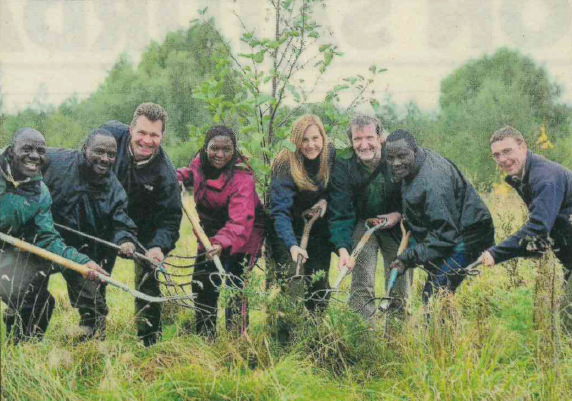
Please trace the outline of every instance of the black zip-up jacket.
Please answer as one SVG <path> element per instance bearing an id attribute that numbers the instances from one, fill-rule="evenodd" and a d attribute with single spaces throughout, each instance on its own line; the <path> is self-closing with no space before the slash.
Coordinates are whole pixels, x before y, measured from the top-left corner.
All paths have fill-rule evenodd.
<path id="1" fill-rule="evenodd" d="M 182 208 L 176 172 L 174 166 L 163 148 L 159 147 L 159 152 L 148 163 L 137 167 L 129 150 L 130 136 L 128 125 L 115 121 L 109 121 L 101 127 L 112 133 L 117 140 L 118 148 L 117 158 L 113 170 L 126 191 L 128 199 L 128 214 L 137 226 L 141 243 L 148 249 L 159 246 L 165 255 L 174 248 L 179 236 L 179 229 L 182 217 Z"/>
<path id="2" fill-rule="evenodd" d="M 295 184 L 291 174 L 289 164 L 277 168 L 273 171 L 270 188 L 270 215 L 273 225 L 271 232 L 275 232 L 278 237 L 283 241 L 287 249 L 295 245 L 299 245 L 297 237 L 301 236 L 303 232 L 304 221 L 301 214 L 322 199 L 328 200 L 328 189 L 320 184 L 317 191 L 300 191 Z M 311 237 L 319 236 L 328 237 L 327 214 L 316 221 L 312 228 Z M 310 161 L 306 160 L 305 165 L 311 179 L 316 183 L 320 159 Z M 331 169 L 336 157 L 336 151 L 333 145 L 329 144 L 329 158 L 328 163 Z M 332 177 L 330 169 L 330 182 Z"/>
<path id="3" fill-rule="evenodd" d="M 357 221 L 375 217 L 381 214 L 400 212 L 401 208 L 401 196 L 398 183 L 393 179 L 390 168 L 386 160 L 386 154 L 385 149 L 382 154 L 381 169 L 378 176 L 368 184 L 368 180 L 372 173 L 361 163 L 355 153 L 348 159 L 338 158 L 334 164 L 331 176 L 331 183 L 328 221 L 330 229 L 330 238 L 336 249 L 346 248 L 350 253 L 353 249 L 352 234 Z M 377 182 L 381 178 L 381 202 L 382 208 L 374 215 L 368 215 L 366 204 L 371 186 Z M 397 239 L 400 235 L 399 228 L 395 227 L 390 231 Z"/>
<path id="4" fill-rule="evenodd" d="M 555 248 L 569 248 L 561 252 L 569 251 L 572 246 L 572 172 L 564 167 L 528 150 L 522 182 L 506 177 L 506 182 L 516 190 L 525 203 L 530 213 L 528 221 L 513 235 L 489 250 L 496 263 L 500 263 L 515 257 L 524 256 L 530 256 L 535 253 L 527 251 L 526 247 L 529 241 L 522 241 L 527 237 L 540 237 L 544 239 L 549 236 L 555 241 Z"/>
<path id="5" fill-rule="evenodd" d="M 127 195 L 115 175 L 111 171 L 107 176 L 101 177 L 93 172 L 84 156 L 80 151 L 49 148 L 47 152 L 47 163 L 42 167 L 44 181 L 48 187 L 52 197 L 52 213 L 54 222 L 119 245 L 128 241 L 135 243 L 137 231 L 135 224 L 127 214 Z M 102 266 L 105 270 L 110 271 L 114 264 L 117 252 L 113 249 L 60 228 L 56 228 L 66 243 L 80 250 Z"/>
<path id="6" fill-rule="evenodd" d="M 479 254 L 494 243 L 494 227 L 489 210 L 473 187 L 453 163 L 433 151 L 419 147 L 416 156 L 415 172 L 413 178 L 402 180 L 401 191 L 406 226 L 417 243 L 403 252 L 398 258 L 408 267 L 412 267 L 438 261 L 449 256 L 457 246 L 463 244 L 466 252 L 473 256 Z"/>

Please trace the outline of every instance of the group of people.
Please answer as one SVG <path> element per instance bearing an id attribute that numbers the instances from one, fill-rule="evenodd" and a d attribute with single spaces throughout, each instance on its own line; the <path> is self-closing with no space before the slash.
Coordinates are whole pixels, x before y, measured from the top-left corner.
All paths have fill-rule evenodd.
<path id="1" fill-rule="evenodd" d="M 3 318 L 12 341 L 17 342 L 44 336 L 55 304 L 47 286 L 50 275 L 60 270 L 67 284 L 70 301 L 79 311 L 82 338 L 104 337 L 108 310 L 101 276 L 111 274 L 117 254 L 135 260 L 135 288 L 146 294 L 159 297 L 162 291 L 152 269 L 173 250 L 178 239 L 182 213 L 180 184 L 192 189 L 196 210 L 213 248 L 207 252 L 200 246 L 192 286 L 197 305 L 196 332 L 208 336 L 216 333 L 220 276 L 208 276 L 216 270 L 213 259 L 219 258 L 228 276 L 240 278 L 259 256 L 265 240 L 283 291 L 313 313 L 326 309 L 330 290 L 328 274 L 333 252 L 339 256 L 339 268 L 352 271 L 349 307 L 367 319 L 375 313 L 375 277 L 379 250 L 383 258 L 385 280 L 393 268 L 400 272 L 395 291 L 405 306 L 410 296 L 414 267 L 420 266 L 429 273 L 422 293 L 425 304 L 438 290 L 454 292 L 467 275 L 466 267 L 478 260 L 489 267 L 512 258 L 537 254 L 526 245 L 535 238 L 552 238 L 554 251 L 566 270 L 566 281 L 572 269 L 572 172 L 529 151 L 521 133 L 508 125 L 492 135 L 490 143 L 493 158 L 531 211 L 529 220 L 518 232 L 495 246 L 492 216 L 480 196 L 455 164 L 430 149 L 419 147 L 413 134 L 400 129 L 388 135 L 378 118 L 356 114 L 346 130 L 353 151 L 348 158 L 337 154 L 318 116 L 305 114 L 292 124 L 290 139 L 297 150 L 282 149 L 273 160 L 269 201 L 266 210 L 255 189 L 255 174 L 239 150 L 235 133 L 228 126 L 213 126 L 206 132 L 203 146 L 187 167 L 176 170 L 162 146 L 168 114 L 159 104 L 145 103 L 138 106 L 129 125 L 112 120 L 90 133 L 80 150 L 48 149 L 42 133 L 27 127 L 15 132 L 9 147 L 0 151 L 0 231 L 89 267 L 88 278 L 69 270 L 58 268 L 34 255 L 0 242 L 0 294 L 6 306 Z M 161 304 L 135 299 L 137 335 L 147 347 L 161 337 Z M 352 252 L 373 221 L 381 224 L 355 258 Z M 234 300 L 226 307 L 226 325 L 231 330 L 241 306 Z M 401 224 L 412 234 L 406 249 L 398 254 L 403 234 Z M 117 251 L 79 234 L 79 232 L 117 244 Z M 319 213 L 308 234 L 308 211 Z M 288 337 L 289 325 L 278 324 L 283 337 Z M 231 285 L 243 286 L 243 281 L 229 279 Z M 138 250 L 145 258 L 135 257 Z"/>

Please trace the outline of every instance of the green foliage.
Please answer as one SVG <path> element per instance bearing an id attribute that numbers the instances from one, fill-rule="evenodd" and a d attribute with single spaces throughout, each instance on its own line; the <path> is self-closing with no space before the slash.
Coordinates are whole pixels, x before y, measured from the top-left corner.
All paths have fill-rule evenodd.
<path id="1" fill-rule="evenodd" d="M 486 55 L 477 60 L 470 61 L 452 73 L 442 81 L 440 98 L 441 112 L 432 137 L 443 146 L 437 149 L 455 161 L 478 182 L 490 182 L 495 179 L 494 163 L 489 156 L 489 139 L 493 132 L 508 124 L 513 126 L 522 132 L 530 145 L 534 144 L 540 133 L 540 126 L 544 123 L 552 138 L 558 139 L 570 136 L 571 109 L 561 104 L 557 103 L 561 92 L 559 86 L 550 79 L 545 69 L 537 66 L 533 60 L 515 51 L 504 48 L 497 51 L 491 56 Z M 466 144 L 471 144 L 469 153 Z"/>
<path id="2" fill-rule="evenodd" d="M 204 102 L 212 116 L 213 123 L 230 125 L 238 134 L 240 148 L 256 172 L 261 190 L 266 191 L 269 183 L 270 161 L 283 147 L 294 151 L 294 145 L 288 141 L 290 126 L 294 118 L 310 107 L 308 100 L 323 75 L 335 59 L 343 55 L 335 44 L 326 42 L 326 31 L 314 19 L 313 15 L 318 5 L 324 5 L 324 0 L 304 0 L 300 2 L 268 0 L 269 6 L 273 13 L 274 35 L 270 37 L 261 37 L 254 28 L 247 27 L 238 15 L 236 15 L 243 28 L 241 39 L 246 52 L 234 52 L 222 36 L 217 35 L 226 52 L 226 57 L 212 57 L 216 70 L 211 78 L 195 86 L 194 98 Z M 371 66 L 367 77 L 360 75 L 345 78 L 326 94 L 322 107 L 323 115 L 327 116 L 326 129 L 336 145 L 342 144 L 349 112 L 375 94 L 370 88 L 377 76 L 386 70 Z M 339 101 L 341 92 L 353 92 L 353 100 L 344 112 L 340 112 Z M 213 20 L 206 20 L 207 9 L 198 12 L 202 17 L 201 22 L 217 34 Z M 314 72 L 314 83 L 308 83 L 301 75 L 302 71 L 307 73 L 311 68 Z M 191 139 L 208 127 L 196 125 L 191 130 Z M 223 91 L 229 87 L 229 81 L 232 89 L 229 94 Z"/>
<path id="3" fill-rule="evenodd" d="M 507 272 L 501 268 L 483 270 L 481 275 L 466 280 L 453 297 L 445 296 L 431 305 L 432 318 L 429 322 L 419 301 L 423 277 L 416 275 L 413 304 L 407 321 L 401 324 L 390 321 L 386 327 L 381 319 L 371 326 L 346 309 L 345 294 L 335 294 L 325 314 L 316 316 L 302 312 L 292 329 L 292 343 L 284 347 L 276 340 L 269 325 L 273 311 L 264 307 L 263 274 L 254 269 L 246 295 L 252 298 L 248 336 L 225 332 L 220 315 L 218 338 L 211 340 L 195 335 L 185 322 L 193 319 L 194 312 L 171 306 L 167 308 L 164 339 L 151 348 L 143 348 L 136 338 L 132 302 L 128 293 L 109 287 L 107 295 L 110 309 L 107 340 L 76 343 L 73 330 L 79 322 L 77 310 L 69 304 L 65 283 L 59 275 L 52 276 L 49 286 L 57 305 L 44 342 L 12 346 L 5 343 L 4 323 L 0 322 L 2 397 L 8 400 L 178 400 L 182 399 L 245 400 L 347 400 L 422 399 L 461 400 L 569 399 L 572 392 L 572 342 L 566 335 L 561 338 L 559 358 L 544 364 L 550 354 L 543 351 L 548 333 L 536 330 L 532 311 L 543 311 L 542 303 L 535 302 L 535 263 L 518 261 L 524 282 L 517 288 L 512 287 Z M 186 222 L 174 255 L 196 254 L 196 245 Z M 128 283 L 133 281 L 132 262 L 120 260 L 113 273 L 116 279 Z M 487 199 L 495 215 L 506 208 L 505 199 Z M 332 280 L 338 275 L 335 260 L 329 273 Z M 552 269 L 562 269 L 550 259 L 545 267 Z M 381 288 L 382 274 L 378 274 L 376 287 Z M 543 275 L 536 275 L 537 282 L 542 283 Z"/>
<path id="4" fill-rule="evenodd" d="M 0 139 L 5 136 L 11 136 L 17 129 L 28 126 L 38 129 L 46 135 L 50 146 L 76 147 L 91 129 L 95 128 L 110 120 L 130 123 L 134 110 L 138 104 L 149 101 L 161 104 L 169 113 L 170 118 L 167 127 L 168 141 L 164 144 L 174 151 L 176 161 L 186 163 L 191 155 L 181 155 L 182 150 L 192 150 L 195 146 L 186 143 L 190 125 L 203 125 L 212 120 L 202 101 L 193 98 L 193 87 L 214 71 L 215 65 L 210 61 L 215 58 L 224 60 L 217 34 L 203 24 L 195 24 L 188 29 L 169 33 L 163 43 L 152 42 L 142 54 L 140 63 L 136 67 L 124 53 L 109 71 L 105 80 L 89 98 L 81 101 L 74 95 L 55 110 L 44 106 L 41 102 L 19 113 L 5 117 L 0 132 Z M 232 92 L 232 85 L 224 83 L 220 93 L 228 94 Z"/>

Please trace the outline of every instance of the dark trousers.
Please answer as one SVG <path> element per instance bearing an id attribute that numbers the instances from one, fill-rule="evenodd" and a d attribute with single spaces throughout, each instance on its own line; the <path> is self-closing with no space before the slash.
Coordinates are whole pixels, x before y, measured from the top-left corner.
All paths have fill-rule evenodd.
<path id="1" fill-rule="evenodd" d="M 469 253 L 464 252 L 454 252 L 448 257 L 441 260 L 436 263 L 426 264 L 425 269 L 429 273 L 423 290 L 422 299 L 423 303 L 427 304 L 430 298 L 439 290 L 445 290 L 454 293 L 455 291 L 465 278 L 466 275 L 463 269 L 479 257 L 470 257 Z"/>
<path id="2" fill-rule="evenodd" d="M 0 253 L 0 296 L 9 308 L 4 314 L 3 318 L 6 325 L 6 331 L 15 343 L 28 340 L 33 338 L 42 339 L 47 329 L 55 304 L 55 300 L 48 290 L 49 275 L 51 266 L 47 266 L 43 261 L 32 255 L 5 245 Z"/>
<path id="3" fill-rule="evenodd" d="M 80 326 L 85 327 L 88 331 L 85 335 L 85 339 L 97 336 L 102 339 L 105 337 L 106 321 L 109 310 L 106 304 L 106 286 L 96 282 L 85 279 L 78 273 L 71 270 L 65 270 L 62 274 L 67 284 L 68 294 L 70 302 L 73 307 L 78 309 L 80 316 Z M 111 274 L 111 269 L 106 269 L 107 272 Z"/>
<path id="4" fill-rule="evenodd" d="M 148 302 L 135 297 L 135 307 L 137 330 L 138 337 L 148 346 L 153 344 L 160 339 L 162 331 L 162 324 L 161 320 L 162 308 L 162 303 L 156 303 Z M 155 277 L 154 271 L 150 264 L 146 262 L 141 262 L 135 261 L 135 288 L 147 295 L 161 297 L 161 291 L 159 282 Z"/>
<path id="5" fill-rule="evenodd" d="M 196 294 L 195 303 L 197 307 L 196 316 L 196 332 L 199 334 L 212 336 L 216 335 L 216 327 L 218 307 L 218 302 L 222 280 L 213 261 L 207 261 L 205 256 L 202 256 L 197 259 L 197 264 L 193 273 L 192 292 Z M 242 280 L 243 273 L 248 263 L 248 255 L 244 254 L 227 255 L 223 254 L 220 259 L 225 271 L 237 277 L 239 279 L 234 279 L 230 277 L 226 279 L 226 285 L 231 288 L 237 288 L 242 289 L 244 284 Z M 230 300 L 228 305 L 225 309 L 225 319 L 227 331 L 237 327 L 237 320 L 241 310 L 241 297 L 234 294 Z"/>

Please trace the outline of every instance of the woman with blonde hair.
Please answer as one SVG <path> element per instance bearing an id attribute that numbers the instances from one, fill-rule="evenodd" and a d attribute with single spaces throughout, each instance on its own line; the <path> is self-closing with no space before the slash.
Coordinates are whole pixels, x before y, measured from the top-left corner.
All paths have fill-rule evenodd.
<path id="1" fill-rule="evenodd" d="M 293 123 L 290 140 L 296 147 L 296 152 L 284 149 L 276 156 L 272 166 L 272 177 L 270 189 L 270 209 L 271 227 L 268 239 L 277 268 L 279 278 L 288 280 L 296 274 L 296 262 L 301 256 L 304 266 L 304 276 L 307 277 L 320 271 L 324 271 L 317 280 L 308 280 L 304 295 L 306 308 L 311 311 L 325 309 L 327 305 L 328 275 L 332 249 L 329 240 L 329 232 L 326 217 L 323 212 L 313 225 L 306 250 L 300 248 L 300 241 L 304 228 L 303 211 L 321 206 L 325 213 L 327 206 L 327 190 L 330 179 L 330 171 L 335 158 L 335 149 L 329 141 L 320 118 L 309 113 L 300 117 Z"/>

